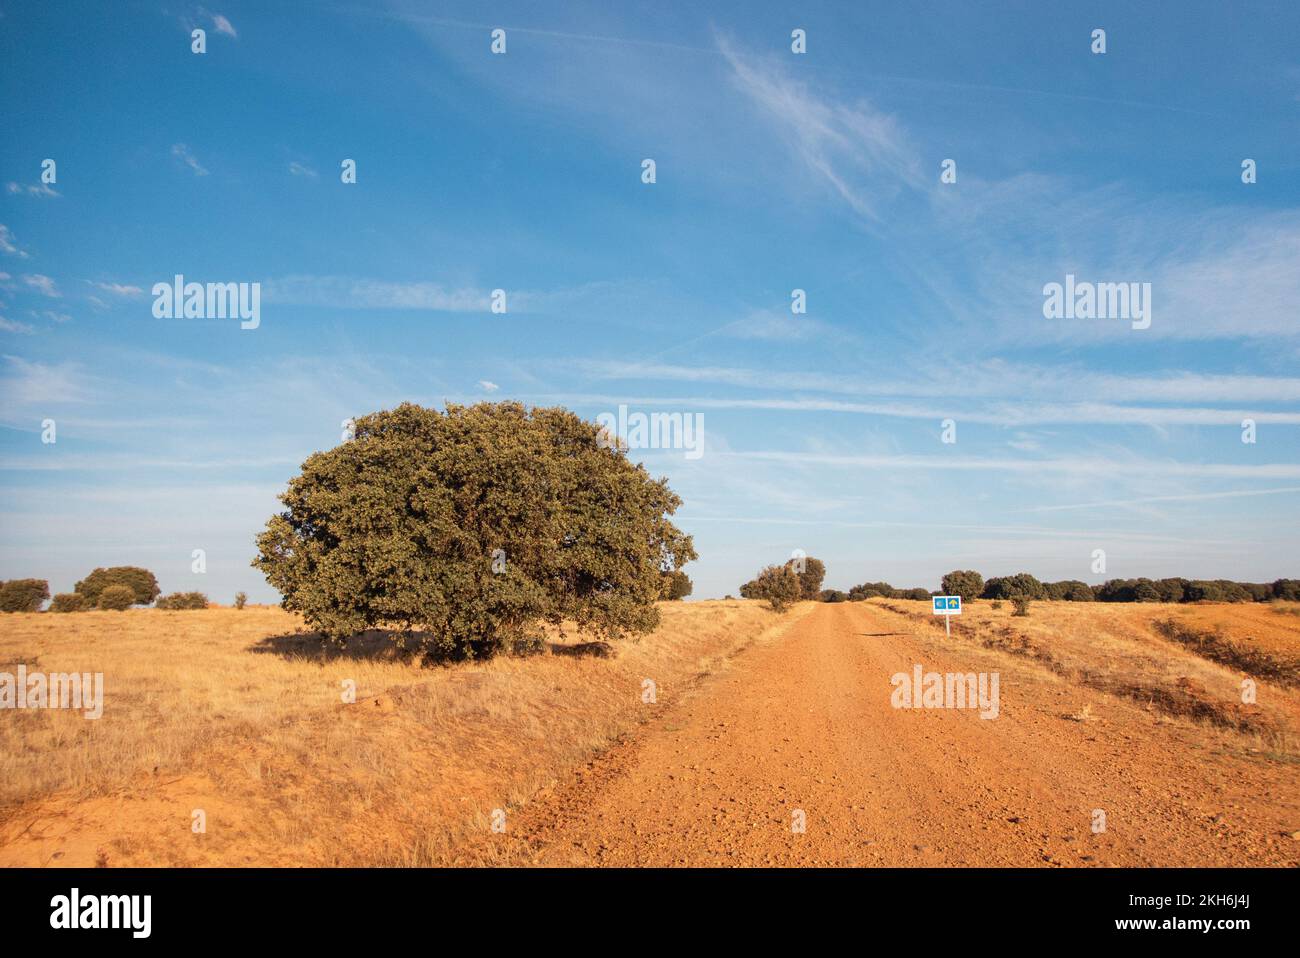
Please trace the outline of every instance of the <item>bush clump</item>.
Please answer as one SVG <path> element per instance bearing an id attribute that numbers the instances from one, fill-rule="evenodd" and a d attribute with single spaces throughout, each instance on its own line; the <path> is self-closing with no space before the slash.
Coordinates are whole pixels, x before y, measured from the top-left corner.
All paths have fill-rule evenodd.
<path id="1" fill-rule="evenodd" d="M 36 579 L 16 579 L 0 583 L 0 612 L 10 613 L 39 611 L 44 602 L 50 598 L 48 581 Z"/>
<path id="2" fill-rule="evenodd" d="M 772 565 L 761 570 L 757 577 L 741 586 L 741 595 L 746 599 L 766 600 L 773 609 L 779 612 L 801 599 L 803 594 L 801 581 L 790 564 L 780 566 Z"/>
<path id="3" fill-rule="evenodd" d="M 155 605 L 156 609 L 173 611 L 180 610 L 198 610 L 207 609 L 209 602 L 208 597 L 200 592 L 176 592 L 158 599 Z"/>
<path id="4" fill-rule="evenodd" d="M 238 610 L 244 609 L 247 602 L 247 594 L 241 591 L 236 593 L 234 600 L 234 608 Z"/>
<path id="5" fill-rule="evenodd" d="M 972 570 L 955 570 L 943 576 L 941 584 L 942 594 L 959 596 L 965 603 L 980 597 L 984 589 L 984 579 L 980 573 Z"/>
<path id="6" fill-rule="evenodd" d="M 1034 576 L 1025 571 L 1011 576 L 990 578 L 986 583 L 982 594 L 982 598 L 995 599 L 1014 599 L 1018 597 L 1034 599 L 1046 599 L 1046 591 L 1042 583 Z"/>
<path id="7" fill-rule="evenodd" d="M 258 538 L 254 564 L 283 595 L 282 604 L 337 641 L 376 626 L 423 630 L 415 639 L 429 656 L 479 658 L 540 643 L 541 624 L 568 621 L 604 640 L 649 632 L 658 624 L 662 574 L 697 558 L 691 540 L 668 520 L 681 503 L 663 479 L 654 479 L 594 425 L 561 408 L 528 408 L 517 402 L 461 406 L 449 403 L 444 413 L 409 403 L 356 419 L 353 439 L 308 458 L 281 498 L 285 506 Z"/>
<path id="8" fill-rule="evenodd" d="M 1016 596 L 1012 598 L 1013 609 L 1012 616 L 1024 617 L 1028 617 L 1032 599 L 1026 596 Z"/>
<path id="9" fill-rule="evenodd" d="M 161 592 L 154 574 L 148 570 L 139 567 L 121 566 L 122 567 L 97 568 L 84 579 L 76 583 L 74 591 L 84 596 L 90 605 L 100 604 L 101 593 L 107 588 L 114 585 L 125 586 L 131 590 L 133 598 L 131 604 L 148 604 L 154 601 Z"/>
<path id="10" fill-rule="evenodd" d="M 98 607 L 103 610 L 124 611 L 136 603 L 136 593 L 129 587 L 125 585 L 110 585 L 98 592 Z"/>
<path id="11" fill-rule="evenodd" d="M 54 595 L 49 611 L 59 613 L 67 613 L 85 611 L 91 607 L 82 594 L 75 593 L 62 593 Z"/>

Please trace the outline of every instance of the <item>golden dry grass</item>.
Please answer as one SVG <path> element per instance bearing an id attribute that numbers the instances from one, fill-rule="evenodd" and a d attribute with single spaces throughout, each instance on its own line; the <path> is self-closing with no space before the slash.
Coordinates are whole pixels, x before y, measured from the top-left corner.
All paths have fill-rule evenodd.
<path id="1" fill-rule="evenodd" d="M 1300 655 L 1300 630 L 1268 604 L 1205 604 L 1032 602 L 1029 616 L 1014 616 L 1010 601 L 995 609 L 989 600 L 965 602 L 962 616 L 954 620 L 954 638 L 972 639 L 990 648 L 1011 652 L 1036 661 L 1069 680 L 1145 702 L 1158 711 L 1195 718 L 1246 732 L 1268 751 L 1292 758 L 1300 757 L 1300 694 L 1286 683 L 1252 675 L 1198 654 L 1196 648 L 1171 640 L 1161 633 L 1159 623 L 1172 619 L 1202 628 L 1221 627 L 1222 633 L 1294 663 Z M 927 602 L 875 599 L 882 604 L 943 630 Z M 1248 678 L 1255 684 L 1256 702 L 1243 701 L 1243 681 Z"/>
<path id="2" fill-rule="evenodd" d="M 343 651 L 323 651 L 294 615 L 270 608 L 9 615 L 0 617 L 0 670 L 104 672 L 105 714 L 96 722 L 59 710 L 6 710 L 0 717 L 0 862 L 45 864 L 49 848 L 67 864 L 145 864 L 411 865 L 480 860 L 492 843 L 464 843 L 465 836 L 488 828 L 493 809 L 509 809 L 650 716 L 657 706 L 642 703 L 643 679 L 655 680 L 661 707 L 743 646 L 807 612 L 808 604 L 780 617 L 754 602 L 662 603 L 663 623 L 652 636 L 622 644 L 613 660 L 552 655 L 447 666 L 424 666 L 373 635 Z M 208 816 L 206 833 L 191 832 L 191 811 L 198 808 Z M 343 681 L 356 684 L 356 704 L 342 704 Z"/>

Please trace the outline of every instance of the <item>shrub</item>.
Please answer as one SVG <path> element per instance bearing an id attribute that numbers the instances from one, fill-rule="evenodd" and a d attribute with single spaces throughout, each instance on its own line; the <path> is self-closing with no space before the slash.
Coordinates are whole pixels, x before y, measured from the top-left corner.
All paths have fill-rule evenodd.
<path id="1" fill-rule="evenodd" d="M 1222 588 L 1215 582 L 1203 580 L 1197 580 L 1189 583 L 1185 590 L 1185 601 L 1192 602 L 1203 601 L 1222 602 L 1225 598 Z"/>
<path id="2" fill-rule="evenodd" d="M 913 588 L 899 591 L 895 597 L 905 599 L 928 601 L 931 597 L 930 592 L 923 588 Z"/>
<path id="3" fill-rule="evenodd" d="M 1017 596 L 1012 598 L 1012 601 L 1014 609 L 1011 615 L 1022 617 L 1028 616 L 1031 603 L 1031 599 L 1026 596 Z"/>
<path id="4" fill-rule="evenodd" d="M 674 571 L 662 574 L 663 578 L 663 585 L 662 598 L 669 600 L 680 600 L 691 594 L 693 590 L 693 584 L 689 577 L 681 570 Z"/>
<path id="5" fill-rule="evenodd" d="M 47 580 L 31 579 L 17 579 L 0 583 L 0 611 L 8 613 L 39 611 L 45 600 L 51 598 Z"/>
<path id="6" fill-rule="evenodd" d="M 536 644 L 543 621 L 558 625 L 566 620 L 604 640 L 652 631 L 659 620 L 660 573 L 697 558 L 691 540 L 667 519 L 681 503 L 663 479 L 654 480 L 598 427 L 561 408 L 526 408 L 518 402 L 448 405 L 444 413 L 408 403 L 356 419 L 353 440 L 308 458 L 281 498 L 286 510 L 268 520 L 253 563 L 284 596 L 282 604 L 337 641 L 379 625 L 423 629 L 419 644 L 428 655 L 475 657 Z M 502 553 L 509 562 L 500 568 L 493 557 Z"/>
<path id="7" fill-rule="evenodd" d="M 84 611 L 90 608 L 83 595 L 75 593 L 63 593 L 54 595 L 49 611 L 59 613 L 67 613 Z"/>
<path id="8" fill-rule="evenodd" d="M 101 590 L 98 594 L 98 607 L 105 610 L 122 611 L 131 607 L 136 601 L 136 593 L 129 587 L 125 585 L 109 585 Z"/>
<path id="9" fill-rule="evenodd" d="M 1011 576 L 988 579 L 981 597 L 993 599 L 997 598 L 1012 599 L 1019 597 L 1040 599 L 1045 598 L 1045 590 L 1041 582 L 1029 573 L 1022 572 Z"/>
<path id="10" fill-rule="evenodd" d="M 1300 601 L 1300 580 L 1296 579 L 1278 579 L 1272 585 L 1273 597 L 1280 600 L 1289 601 Z"/>
<path id="11" fill-rule="evenodd" d="M 820 560 L 810 557 L 803 558 L 803 571 L 798 571 L 798 560 L 791 559 L 788 563 L 799 578 L 801 586 L 801 595 L 803 599 L 814 600 L 818 598 L 826 571 L 824 563 Z"/>
<path id="12" fill-rule="evenodd" d="M 852 587 L 849 592 L 850 600 L 859 601 L 875 597 L 893 598 L 897 597 L 897 590 L 887 582 L 876 582 L 857 585 Z"/>
<path id="13" fill-rule="evenodd" d="M 949 595 L 958 595 L 965 602 L 979 598 L 983 591 L 985 583 L 981 574 L 972 570 L 955 570 L 943 576 L 941 586 L 942 594 Z"/>
<path id="14" fill-rule="evenodd" d="M 1234 602 L 1253 602 L 1254 598 L 1250 591 L 1241 583 L 1221 579 L 1214 581 L 1221 591 L 1223 596 L 1223 601 Z"/>
<path id="15" fill-rule="evenodd" d="M 768 566 L 761 571 L 756 578 L 742 587 L 742 595 L 750 599 L 766 600 L 775 611 L 781 611 L 802 597 L 802 587 L 798 576 L 788 564 L 781 566 Z"/>
<path id="16" fill-rule="evenodd" d="M 1271 584 L 1263 583 L 1239 583 L 1249 594 L 1254 602 L 1264 602 L 1269 601 L 1272 597 L 1272 588 Z"/>
<path id="17" fill-rule="evenodd" d="M 1133 591 L 1133 601 L 1155 603 L 1161 601 L 1161 597 L 1158 587 L 1152 580 L 1145 578 L 1140 578 L 1136 581 Z"/>
<path id="18" fill-rule="evenodd" d="M 1187 579 L 1177 578 L 1163 578 L 1154 583 L 1160 596 L 1160 601 L 1170 603 L 1179 603 L 1184 601 L 1186 587 L 1190 584 Z"/>
<path id="19" fill-rule="evenodd" d="M 1004 603 L 1000 600 L 993 600 L 991 604 L 992 609 L 996 610 L 1000 610 Z"/>
<path id="20" fill-rule="evenodd" d="M 162 610 L 199 610 L 208 608 L 208 599 L 205 594 L 198 592 L 189 592 L 185 593 L 177 592 L 160 598 L 156 601 L 155 608 Z"/>
<path id="21" fill-rule="evenodd" d="M 122 585 L 131 589 L 133 596 L 132 604 L 147 604 L 153 601 L 161 592 L 154 574 L 145 569 L 137 567 L 121 566 L 123 567 L 97 568 L 83 580 L 75 584 L 74 591 L 85 596 L 88 603 L 92 605 L 97 604 L 104 589 L 113 585 Z"/>
<path id="22" fill-rule="evenodd" d="M 848 601 L 848 594 L 840 590 L 828 589 L 822 591 L 819 595 L 819 600 L 823 602 L 836 603 Z"/>
<path id="23" fill-rule="evenodd" d="M 1134 601 L 1134 591 L 1136 584 L 1135 580 L 1113 579 L 1107 581 L 1096 589 L 1095 597 L 1097 601 L 1110 602 L 1129 602 Z"/>
<path id="24" fill-rule="evenodd" d="M 246 593 L 241 591 L 236 593 L 234 600 L 234 605 L 235 609 L 240 610 L 244 609 L 247 601 Z"/>

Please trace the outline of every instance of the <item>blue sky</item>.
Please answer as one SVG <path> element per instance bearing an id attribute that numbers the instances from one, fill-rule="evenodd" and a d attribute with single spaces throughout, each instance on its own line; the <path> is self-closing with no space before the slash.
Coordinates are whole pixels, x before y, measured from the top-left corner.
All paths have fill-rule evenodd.
<path id="1" fill-rule="evenodd" d="M 966 3 L 741 4 L 477 3 L 0 3 L 3 136 L 0 141 L 0 577 L 40 576 L 61 592 L 96 565 L 141 564 L 157 571 L 164 589 L 277 598 L 248 561 L 277 495 L 308 453 L 337 444 L 345 418 L 408 400 L 431 404 L 510 398 L 596 415 L 617 410 L 703 414 L 706 451 L 633 450 L 684 497 L 678 523 L 697 538 L 696 596 L 730 594 L 760 566 L 803 550 L 828 562 L 830 587 L 874 580 L 934 588 L 949 568 L 1079 579 L 1174 575 L 1261 580 L 1297 575 L 1300 480 L 1300 9 L 1290 3 L 1012 3 L 990 12 Z M 179 273 L 196 282 L 260 282 L 262 323 L 154 318 L 151 287 Z M 1043 287 L 1069 274 L 1082 281 L 1151 283 L 1151 321 L 1045 318 Z M 191 53 L 191 28 L 207 30 L 207 53 Z M 357 161 L 357 183 L 339 182 L 343 159 Z M 491 53 L 491 29 L 506 30 L 506 54 Z M 806 290 L 807 313 L 791 313 L 791 290 Z M 507 313 L 489 310 L 491 290 L 506 290 Z M 57 182 L 41 184 L 43 159 L 57 161 Z M 207 573 L 191 572 L 192 550 L 206 550 Z M 806 30 L 807 53 L 791 52 L 793 29 Z M 56 420 L 57 443 L 42 443 L 42 420 Z M 956 161 L 956 183 L 939 182 L 944 159 Z M 1106 30 L 1106 53 L 1091 53 L 1093 29 Z M 1256 443 L 1242 443 L 1242 419 L 1256 420 Z M 1241 182 L 1245 158 L 1257 162 L 1257 183 Z M 1094 549 L 1106 550 L 1106 574 L 1092 573 Z M 655 159 L 656 183 L 642 183 L 643 159 Z M 956 421 L 956 443 L 942 442 L 942 420 Z"/>

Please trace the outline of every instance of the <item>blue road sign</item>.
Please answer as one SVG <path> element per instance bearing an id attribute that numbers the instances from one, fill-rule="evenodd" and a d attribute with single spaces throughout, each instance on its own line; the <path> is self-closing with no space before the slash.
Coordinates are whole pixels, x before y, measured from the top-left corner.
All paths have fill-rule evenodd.
<path id="1" fill-rule="evenodd" d="M 961 614 L 961 600 L 960 596 L 933 596 L 933 613 L 937 615 L 954 615 Z"/>

